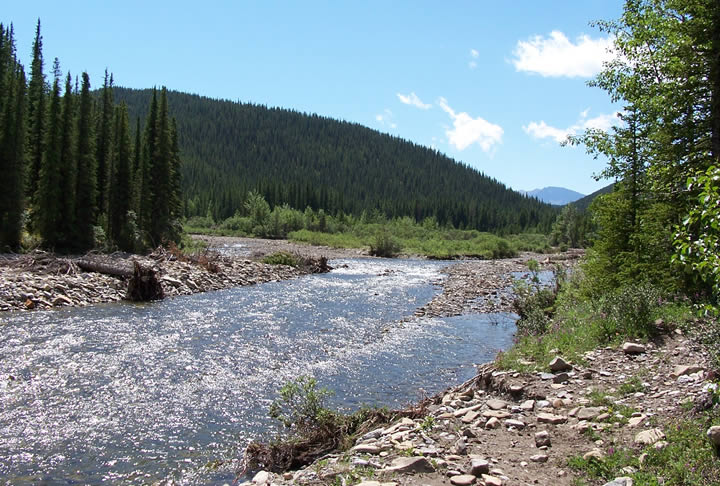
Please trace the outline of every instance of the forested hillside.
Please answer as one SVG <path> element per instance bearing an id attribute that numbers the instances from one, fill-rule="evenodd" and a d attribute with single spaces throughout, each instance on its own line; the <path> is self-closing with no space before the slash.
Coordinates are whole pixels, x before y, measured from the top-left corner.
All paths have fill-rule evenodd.
<path id="1" fill-rule="evenodd" d="M 335 214 L 339 211 L 357 215 L 365 211 L 379 210 L 389 217 L 410 216 L 420 221 L 433 215 L 442 224 L 488 231 L 518 232 L 529 230 L 548 231 L 556 215 L 556 210 L 534 199 L 510 190 L 502 184 L 435 151 L 359 125 L 282 109 L 213 99 L 169 90 L 168 99 L 171 113 L 177 120 L 180 150 L 183 158 L 182 177 L 187 216 L 210 214 L 215 220 L 227 218 L 243 207 L 248 191 L 258 189 L 271 206 L 286 203 L 301 210 L 308 206 Z M 115 101 L 127 103 L 132 120 L 147 113 L 152 91 L 114 87 Z"/>

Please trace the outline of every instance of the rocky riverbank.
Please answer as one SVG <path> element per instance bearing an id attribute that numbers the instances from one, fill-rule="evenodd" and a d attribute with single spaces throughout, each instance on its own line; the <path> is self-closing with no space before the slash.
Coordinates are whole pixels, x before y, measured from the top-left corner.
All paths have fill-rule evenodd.
<path id="1" fill-rule="evenodd" d="M 365 486 L 438 485 L 575 485 L 578 472 L 568 467 L 568 460 L 574 456 L 600 463 L 615 450 L 626 447 L 635 453 L 641 468 L 648 452 L 666 447 L 665 432 L 681 417 L 712 405 L 708 400 L 712 376 L 706 353 L 678 330 L 669 331 L 660 340 L 644 345 L 629 343 L 621 347 L 597 349 L 584 355 L 585 364 L 568 363 L 560 357 L 544 365 L 546 372 L 520 373 L 499 371 L 490 364 L 482 366 L 474 379 L 438 395 L 424 403 L 424 412 L 415 420 L 407 418 L 366 433 L 347 452 L 331 454 L 304 469 L 278 474 L 260 470 L 247 485 L 332 485 L 341 484 Z M 613 482 L 598 480 L 587 484 L 627 486 L 633 482 L 627 478 L 619 477 Z"/>
<path id="2" fill-rule="evenodd" d="M 148 256 L 142 256 L 116 253 L 111 255 L 87 255 L 80 257 L 62 257 L 43 252 L 35 252 L 24 255 L 0 255 L 0 311 L 17 310 L 48 309 L 67 306 L 80 306 L 119 301 L 126 297 L 127 283 L 123 278 L 81 269 L 82 262 L 91 261 L 113 267 L 132 267 L 133 262 L 154 270 L 166 296 L 183 295 L 294 278 L 315 271 L 312 265 L 298 268 L 282 265 L 269 265 L 247 258 L 224 256 L 212 253 L 191 259 L 185 259 L 167 251 L 157 251 Z"/>

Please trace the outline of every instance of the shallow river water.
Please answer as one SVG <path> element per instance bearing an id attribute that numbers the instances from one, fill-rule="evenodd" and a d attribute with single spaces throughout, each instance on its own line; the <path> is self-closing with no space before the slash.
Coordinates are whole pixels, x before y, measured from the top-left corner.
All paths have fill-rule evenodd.
<path id="1" fill-rule="evenodd" d="M 321 385 L 334 391 L 332 406 L 350 411 L 364 404 L 400 407 L 474 376 L 474 365 L 492 359 L 499 350 L 509 347 L 515 329 L 513 315 L 470 315 L 444 319 L 413 319 L 413 312 L 440 291 L 436 283 L 446 262 L 354 259 L 333 261 L 334 272 L 292 280 L 173 298 L 157 303 L 137 305 L 127 303 L 43 312 L 11 313 L 0 315 L 0 484 L 98 484 L 104 482 L 145 483 L 172 481 L 188 484 L 213 484 L 233 481 L 243 447 L 253 438 L 272 438 L 276 426 L 266 413 L 280 386 L 298 375 L 314 376 Z"/>

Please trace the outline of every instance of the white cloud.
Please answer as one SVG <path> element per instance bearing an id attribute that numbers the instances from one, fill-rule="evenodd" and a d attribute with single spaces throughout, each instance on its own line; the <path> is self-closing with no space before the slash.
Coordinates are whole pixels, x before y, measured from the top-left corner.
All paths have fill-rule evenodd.
<path id="1" fill-rule="evenodd" d="M 392 111 L 388 109 L 384 109 L 382 113 L 376 115 L 375 117 L 376 121 L 380 123 L 380 125 L 389 127 L 389 128 L 393 129 L 397 128 L 397 124 L 393 120 L 393 115 Z"/>
<path id="2" fill-rule="evenodd" d="M 405 95 L 398 93 L 397 94 L 398 99 L 403 103 L 409 105 L 425 110 L 430 109 L 432 105 L 430 104 L 423 103 L 415 93 L 411 92 L 409 95 Z"/>
<path id="3" fill-rule="evenodd" d="M 477 62 L 473 60 L 471 60 L 468 64 L 468 65 L 470 69 L 474 69 L 477 68 Z"/>
<path id="4" fill-rule="evenodd" d="M 495 145 L 502 142 L 503 129 L 498 125 L 493 124 L 480 117 L 476 118 L 472 118 L 468 113 L 463 112 L 457 113 L 447 104 L 447 100 L 441 97 L 438 101 L 438 105 L 447 113 L 453 121 L 453 128 L 445 130 L 449 143 L 461 151 L 465 149 L 476 142 L 484 152 L 490 152 Z"/>
<path id="5" fill-rule="evenodd" d="M 607 131 L 613 126 L 620 123 L 619 113 L 606 114 L 602 114 L 592 118 L 588 118 L 590 110 L 589 108 L 580 113 L 580 116 L 577 122 L 571 126 L 566 128 L 559 128 L 548 125 L 544 120 L 537 122 L 531 122 L 527 125 L 523 126 L 524 131 L 534 138 L 539 139 L 550 138 L 560 143 L 566 140 L 568 136 L 573 135 L 585 130 L 592 128 Z"/>
<path id="6" fill-rule="evenodd" d="M 586 35 L 578 37 L 575 43 L 571 42 L 561 31 L 552 31 L 549 37 L 536 36 L 527 41 L 519 41 L 513 53 L 515 57 L 512 61 L 516 70 L 539 74 L 544 77 L 592 77 L 602 69 L 603 62 L 611 60 L 614 56 L 611 50 L 614 41 L 610 37 L 593 39 Z"/>
<path id="7" fill-rule="evenodd" d="M 479 51 L 475 49 L 471 49 L 470 53 L 472 58 L 477 59 L 479 56 Z"/>
<path id="8" fill-rule="evenodd" d="M 474 49 L 471 49 L 470 52 L 471 59 L 468 63 L 469 69 L 473 69 L 477 68 L 478 64 L 476 60 L 478 59 L 480 54 L 478 50 Z"/>

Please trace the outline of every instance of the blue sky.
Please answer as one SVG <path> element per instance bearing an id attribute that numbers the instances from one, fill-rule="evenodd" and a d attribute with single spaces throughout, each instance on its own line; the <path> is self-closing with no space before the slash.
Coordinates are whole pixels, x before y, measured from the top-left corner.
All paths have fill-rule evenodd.
<path id="1" fill-rule="evenodd" d="M 20 58 L 28 66 L 36 19 L 41 18 L 46 72 L 51 72 L 53 58 L 58 57 L 63 72 L 89 72 L 94 87 L 100 86 L 105 68 L 111 70 L 118 85 L 139 88 L 158 86 L 214 97 L 288 108 L 354 122 L 436 149 L 516 189 L 523 190 L 560 185 L 587 194 L 609 183 L 591 179 L 605 164 L 586 155 L 582 148 L 561 148 L 558 142 L 569 132 L 579 132 L 585 127 L 610 127 L 617 109 L 604 92 L 586 85 L 606 56 L 607 36 L 588 24 L 592 21 L 618 18 L 622 10 L 622 0 L 476 1 L 431 2 L 419 1 L 186 1 L 64 2 L 27 0 L 4 2 L 0 22 L 14 24 Z"/>

